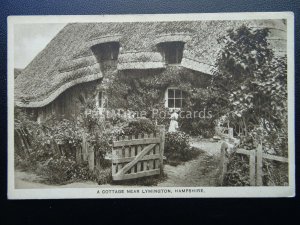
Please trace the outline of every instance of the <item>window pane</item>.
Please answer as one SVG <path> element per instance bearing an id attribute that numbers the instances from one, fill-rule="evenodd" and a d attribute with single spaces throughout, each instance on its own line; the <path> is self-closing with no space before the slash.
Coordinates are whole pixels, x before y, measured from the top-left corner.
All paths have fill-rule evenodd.
<path id="1" fill-rule="evenodd" d="M 184 99 L 182 99 L 182 107 L 185 107 L 186 106 L 185 102 L 186 103 Z"/>
<path id="2" fill-rule="evenodd" d="M 174 99 L 168 99 L 168 106 L 169 108 L 173 108 L 174 106 Z"/>
<path id="3" fill-rule="evenodd" d="M 181 98 L 182 96 L 181 95 L 182 91 L 180 90 L 175 90 L 175 98 Z"/>
<path id="4" fill-rule="evenodd" d="M 181 108 L 181 99 L 175 99 L 175 108 Z"/>
<path id="5" fill-rule="evenodd" d="M 174 89 L 168 89 L 168 98 L 174 98 Z"/>
<path id="6" fill-rule="evenodd" d="M 99 92 L 98 97 L 98 101 L 99 107 L 102 107 L 102 92 Z"/>

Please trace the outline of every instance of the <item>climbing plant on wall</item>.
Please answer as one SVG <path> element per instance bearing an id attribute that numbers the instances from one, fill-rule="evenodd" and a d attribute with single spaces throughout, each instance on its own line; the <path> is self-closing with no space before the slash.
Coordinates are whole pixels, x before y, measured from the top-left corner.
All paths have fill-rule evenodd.
<path id="1" fill-rule="evenodd" d="M 159 112 L 168 111 L 165 107 L 165 92 L 168 87 L 175 87 L 181 90 L 185 93 L 184 105 L 180 111 L 199 111 L 204 109 L 208 105 L 204 102 L 208 102 L 211 97 L 210 91 L 208 88 L 210 85 L 211 76 L 197 72 L 181 67 L 168 67 L 163 70 L 140 70 L 120 72 L 111 77 L 109 85 L 106 86 L 109 102 L 108 107 L 112 109 L 116 109 L 120 108 L 127 109 L 134 111 L 143 111 L 147 112 L 146 116 L 150 118 L 155 119 L 160 123 L 168 124 L 169 118 L 167 115 L 165 118 L 159 117 L 153 114 L 153 109 L 157 109 Z M 197 134 L 202 130 L 195 126 L 192 130 L 190 124 L 196 121 L 203 120 L 203 118 L 184 118 L 180 120 L 181 128 L 189 132 L 193 131 Z"/>

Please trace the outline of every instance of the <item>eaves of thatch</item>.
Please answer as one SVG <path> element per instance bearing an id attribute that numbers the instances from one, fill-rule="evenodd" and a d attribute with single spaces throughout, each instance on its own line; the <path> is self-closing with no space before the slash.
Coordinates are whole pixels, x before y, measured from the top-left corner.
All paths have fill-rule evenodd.
<path id="1" fill-rule="evenodd" d="M 15 102 L 17 106 L 24 107 L 41 107 L 47 105 L 67 89 L 77 84 L 99 79 L 105 76 L 91 50 L 94 45 L 107 42 L 116 41 L 120 43 L 120 50 L 118 59 L 117 70 L 140 69 L 162 69 L 166 67 L 165 63 L 157 48 L 157 44 L 164 42 L 177 41 L 185 42 L 185 44 L 181 66 L 207 74 L 211 74 L 219 51 L 223 47 L 217 42 L 218 38 L 226 34 L 226 31 L 244 24 L 251 27 L 267 27 L 273 30 L 270 39 L 273 39 L 274 47 L 280 52 L 286 52 L 286 28 L 282 20 L 263 20 L 259 21 L 188 21 L 166 22 L 107 23 L 77 23 L 69 24 L 65 27 L 56 36 L 34 59 L 22 72 L 15 80 Z"/>

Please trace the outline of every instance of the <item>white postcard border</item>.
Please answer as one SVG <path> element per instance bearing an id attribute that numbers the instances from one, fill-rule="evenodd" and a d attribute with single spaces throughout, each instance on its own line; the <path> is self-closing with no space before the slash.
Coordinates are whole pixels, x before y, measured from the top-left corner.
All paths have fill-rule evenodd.
<path id="1" fill-rule="evenodd" d="M 295 196 L 295 141 L 294 134 L 295 130 L 294 101 L 294 36 L 294 16 L 293 12 L 249 12 L 247 13 L 218 13 L 196 14 L 151 14 L 129 15 L 71 16 L 9 16 L 7 20 L 8 24 L 8 65 L 7 69 L 8 91 L 7 97 L 8 101 L 8 160 L 8 170 L 7 177 L 8 181 L 7 186 L 8 190 L 7 194 L 9 199 L 54 199 L 77 198 L 163 198 L 220 197 L 291 197 Z M 288 136 L 289 148 L 289 186 L 283 187 L 175 187 L 120 187 L 116 186 L 107 188 L 69 188 L 34 189 L 15 189 L 14 178 L 14 74 L 14 24 L 51 23 L 67 23 L 76 22 L 80 23 L 87 22 L 135 22 L 158 21 L 175 21 L 210 20 L 258 20 L 260 19 L 287 19 L 287 44 L 288 66 L 288 128 L 289 132 Z M 116 193 L 116 190 L 123 190 L 125 193 Z"/>

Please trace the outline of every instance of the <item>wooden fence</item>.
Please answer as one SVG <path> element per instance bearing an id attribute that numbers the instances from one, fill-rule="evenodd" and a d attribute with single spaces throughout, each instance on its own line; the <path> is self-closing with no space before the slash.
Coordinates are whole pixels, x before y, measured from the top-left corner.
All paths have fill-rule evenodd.
<path id="1" fill-rule="evenodd" d="M 82 140 L 81 147 L 77 149 L 76 154 L 76 162 L 79 163 L 84 162 L 82 161 L 88 162 L 88 166 L 90 171 L 101 170 L 101 160 L 103 156 L 100 156 L 101 153 L 95 150 L 93 146 L 90 146 L 89 142 L 87 140 L 85 132 L 82 136 Z"/>
<path id="2" fill-rule="evenodd" d="M 145 135 L 141 135 L 129 137 L 123 137 L 118 140 L 114 140 L 112 146 L 112 172 L 113 180 L 122 180 L 154 175 L 162 173 L 163 167 L 163 158 L 164 150 L 165 130 L 165 126 L 158 126 L 160 132 L 155 134 Z M 82 142 L 80 146 L 76 147 L 75 151 L 72 151 L 65 146 L 60 144 L 57 140 L 53 139 L 50 144 L 44 147 L 61 155 L 68 155 L 68 153 L 73 152 L 73 156 L 75 156 L 77 163 L 88 162 L 89 171 L 94 171 L 101 168 L 101 159 L 104 157 L 96 154 L 100 154 L 88 143 L 86 135 L 84 133 L 82 137 Z M 29 135 L 23 129 L 15 129 L 15 147 L 27 158 L 32 150 Z"/>
<path id="3" fill-rule="evenodd" d="M 14 132 L 15 150 L 19 150 L 19 154 L 23 155 L 25 158 L 29 156 L 30 153 L 32 148 L 31 149 L 30 137 L 29 139 L 28 134 L 24 129 L 18 128 L 14 130 L 15 134 Z"/>
<path id="4" fill-rule="evenodd" d="M 96 156 L 94 161 L 94 152 L 93 148 L 89 145 L 87 140 L 85 134 L 83 134 L 82 139 L 82 143 L 80 146 L 74 147 L 67 144 L 61 144 L 59 139 L 53 139 L 49 141 L 49 143 L 44 145 L 45 150 L 51 152 L 69 157 L 74 155 L 78 164 L 84 161 L 88 161 L 90 170 L 94 170 L 94 166 L 99 167 L 100 165 L 99 157 Z M 15 128 L 14 133 L 14 138 L 15 150 L 17 154 L 19 154 L 26 159 L 28 158 L 34 147 L 32 141 L 35 137 L 30 134 L 26 129 L 20 128 Z"/>
<path id="5" fill-rule="evenodd" d="M 22 128 L 15 128 L 14 131 L 14 146 L 16 153 L 25 158 L 25 159 L 29 157 L 30 155 L 34 150 L 34 139 L 36 137 L 29 133 L 26 129 Z M 47 151 L 55 153 L 59 155 L 69 156 L 72 155 L 76 154 L 76 158 L 77 159 L 78 158 L 79 160 L 79 155 L 77 158 L 77 154 L 82 152 L 82 151 L 81 147 L 77 148 L 76 149 L 76 153 L 73 151 L 73 147 L 68 144 L 61 144 L 59 139 L 54 139 L 54 138 L 50 140 L 47 144 L 43 145 L 43 149 L 44 147 L 46 152 Z"/>
<path id="6" fill-rule="evenodd" d="M 263 159 L 267 159 L 281 162 L 286 163 L 288 163 L 288 158 L 263 153 L 263 149 L 262 144 L 259 144 L 257 148 L 258 149 L 251 150 L 247 150 L 239 148 L 235 151 L 236 153 L 246 155 L 249 157 L 249 180 L 250 186 L 262 186 L 263 184 L 262 180 L 263 174 Z M 223 185 L 223 184 L 226 172 L 227 174 L 228 158 L 229 154 L 225 145 L 222 144 L 221 150 L 220 169 L 221 173 L 220 178 L 220 184 Z"/>

